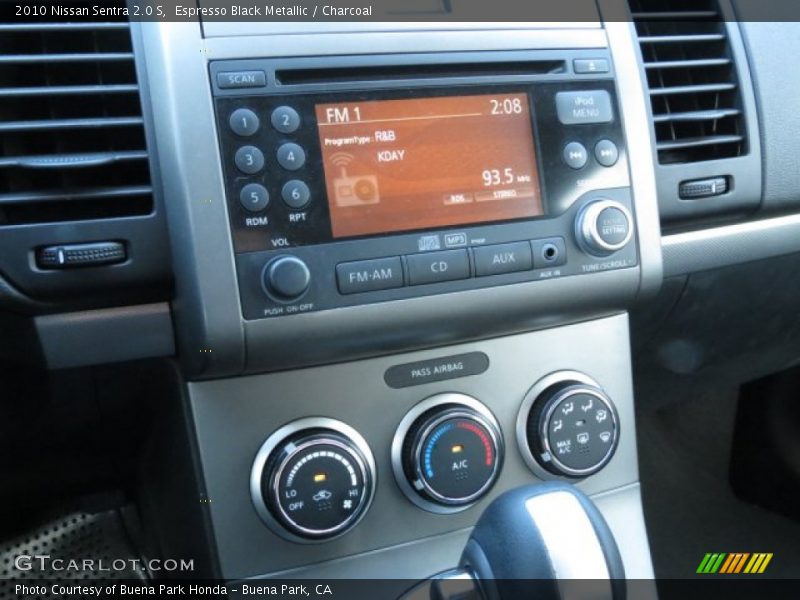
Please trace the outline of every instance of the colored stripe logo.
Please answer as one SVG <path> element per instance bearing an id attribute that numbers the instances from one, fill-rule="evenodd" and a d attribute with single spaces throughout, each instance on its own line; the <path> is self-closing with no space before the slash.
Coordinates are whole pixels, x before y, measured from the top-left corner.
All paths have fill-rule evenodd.
<path id="1" fill-rule="evenodd" d="M 696 571 L 699 574 L 763 574 L 773 557 L 773 553 L 706 553 Z"/>

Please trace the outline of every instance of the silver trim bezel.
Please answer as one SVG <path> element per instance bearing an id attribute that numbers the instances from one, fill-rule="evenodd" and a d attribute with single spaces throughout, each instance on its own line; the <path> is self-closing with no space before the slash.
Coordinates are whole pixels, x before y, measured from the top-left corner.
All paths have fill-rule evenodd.
<path id="1" fill-rule="evenodd" d="M 250 474 L 250 494 L 252 503 L 261 520 L 275 533 L 283 538 L 296 543 L 309 544 L 324 543 L 337 539 L 351 530 L 360 522 L 369 511 L 375 494 L 377 479 L 377 470 L 373 454 L 366 440 L 353 428 L 340 421 L 325 417 L 307 417 L 288 423 L 271 434 L 257 451 Z M 291 436 L 309 429 L 328 430 L 341 435 L 348 439 L 363 456 L 364 480 L 366 492 L 359 515 L 355 519 L 345 522 L 338 533 L 327 537 L 305 538 L 290 531 L 270 512 L 261 492 L 261 483 L 264 470 L 270 457 L 277 448 Z M 336 445 L 343 446 L 339 441 L 331 440 Z M 312 535 L 321 535 L 318 531 Z"/>
<path id="2" fill-rule="evenodd" d="M 577 594 L 578 597 L 609 598 L 614 596 L 610 581 L 609 565 L 597 532 L 586 510 L 575 495 L 566 491 L 560 490 L 534 496 L 525 501 L 525 508 L 535 527 L 547 553 L 550 565 L 562 597 L 566 598 L 575 597 L 576 586 L 570 584 L 575 581 L 584 586 L 591 580 L 590 594 Z"/>
<path id="3" fill-rule="evenodd" d="M 396 430 L 391 447 L 391 456 L 392 470 L 398 486 L 405 496 L 418 507 L 435 514 L 452 514 L 466 510 L 475 504 L 497 480 L 504 461 L 505 449 L 502 430 L 496 418 L 489 408 L 474 398 L 461 393 L 449 392 L 434 395 L 423 400 L 416 405 L 403 417 Z M 422 497 L 408 480 L 403 469 L 402 458 L 404 442 L 411 428 L 417 419 L 431 409 L 447 405 L 461 406 L 470 409 L 482 419 L 490 432 L 494 429 L 496 435 L 494 439 L 497 450 L 497 458 L 492 478 L 474 499 L 465 504 L 439 504 Z M 426 486 L 426 492 L 430 492 Z"/>
<path id="4" fill-rule="evenodd" d="M 515 429 L 517 444 L 521 455 L 528 468 L 539 478 L 545 480 L 557 480 L 575 483 L 575 477 L 584 478 L 596 473 L 608 464 L 613 456 L 619 443 L 620 431 L 619 417 L 616 408 L 608 397 L 597 396 L 597 389 L 605 396 L 603 388 L 597 381 L 585 374 L 577 371 L 565 370 L 551 373 L 537 381 L 531 389 L 527 392 L 518 412 Z M 555 465 L 571 475 L 559 475 L 546 470 L 534 457 L 527 440 L 527 421 L 535 401 L 545 390 L 555 385 L 569 382 L 575 382 L 587 387 L 564 391 L 569 392 L 585 391 L 599 398 L 609 408 L 614 424 L 614 437 L 611 448 L 597 468 L 586 470 L 576 470 L 568 467 L 553 457 L 546 436 L 543 437 L 545 447 Z M 556 403 L 553 404 L 544 421 L 546 427 Z M 541 428 L 538 434 L 543 435 Z"/>

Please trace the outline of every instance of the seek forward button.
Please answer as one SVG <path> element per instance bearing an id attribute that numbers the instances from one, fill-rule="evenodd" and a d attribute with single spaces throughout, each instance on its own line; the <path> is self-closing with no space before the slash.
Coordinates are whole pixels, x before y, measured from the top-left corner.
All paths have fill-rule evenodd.
<path id="1" fill-rule="evenodd" d="M 338 285 L 340 293 L 345 294 L 357 293 L 402 287 L 404 283 L 402 265 L 400 257 L 389 257 L 380 259 L 343 263 L 337 265 L 336 269 Z"/>

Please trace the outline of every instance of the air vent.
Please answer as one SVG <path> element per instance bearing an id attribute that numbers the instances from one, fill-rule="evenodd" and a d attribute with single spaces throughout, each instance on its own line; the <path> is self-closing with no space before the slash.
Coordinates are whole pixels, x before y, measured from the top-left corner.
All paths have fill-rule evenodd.
<path id="1" fill-rule="evenodd" d="M 0 225 L 70 221 L 148 214 L 154 210 L 143 121 L 128 22 L 88 22 L 74 23 L 38 21 L 34 23 L 0 23 Z"/>
<path id="2" fill-rule="evenodd" d="M 748 152 L 740 91 L 726 27 L 716 0 L 628 0 L 638 35 L 650 93 L 659 162 L 663 164 L 689 163 L 740 156 Z"/>

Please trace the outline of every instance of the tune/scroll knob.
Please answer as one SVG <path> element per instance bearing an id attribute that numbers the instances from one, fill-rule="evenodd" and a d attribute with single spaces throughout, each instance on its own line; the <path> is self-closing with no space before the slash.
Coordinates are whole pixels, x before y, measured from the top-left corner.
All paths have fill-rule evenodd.
<path id="1" fill-rule="evenodd" d="M 610 461 L 617 447 L 619 436 L 619 421 L 616 409 L 610 398 L 594 381 L 579 373 L 566 372 L 554 374 L 538 383 L 526 396 L 517 422 L 517 437 L 525 460 L 535 473 L 542 475 L 548 474 L 573 478 L 582 478 L 596 473 Z"/>
<path id="2" fill-rule="evenodd" d="M 268 263 L 264 269 L 262 276 L 262 283 L 265 291 L 274 298 L 283 301 L 290 301 L 295 300 L 304 294 L 310 285 L 311 277 L 309 269 L 301 259 L 293 256 L 286 255 L 277 257 Z"/>
<path id="3" fill-rule="evenodd" d="M 576 222 L 576 236 L 579 244 L 586 252 L 598 256 L 606 256 L 618 251 L 625 247 L 631 239 L 633 232 L 633 222 L 630 212 L 619 202 L 605 199 L 594 201 L 588 204 L 579 212 Z"/>
<path id="4" fill-rule="evenodd" d="M 499 474 L 503 459 L 503 445 L 499 426 L 490 411 L 476 400 L 464 395 L 452 393 L 434 396 L 417 405 L 401 423 L 392 448 L 393 467 L 399 486 L 414 503 L 429 511 L 443 513 L 463 510 L 485 495 L 493 486 Z"/>
<path id="5" fill-rule="evenodd" d="M 259 451 L 251 473 L 251 495 L 258 513 L 271 528 L 281 535 L 297 541 L 320 541 L 333 538 L 348 531 L 364 516 L 373 496 L 375 483 L 375 466 L 373 457 L 366 443 L 358 433 L 337 420 L 312 418 L 298 421 L 283 428 L 271 436 Z"/>

